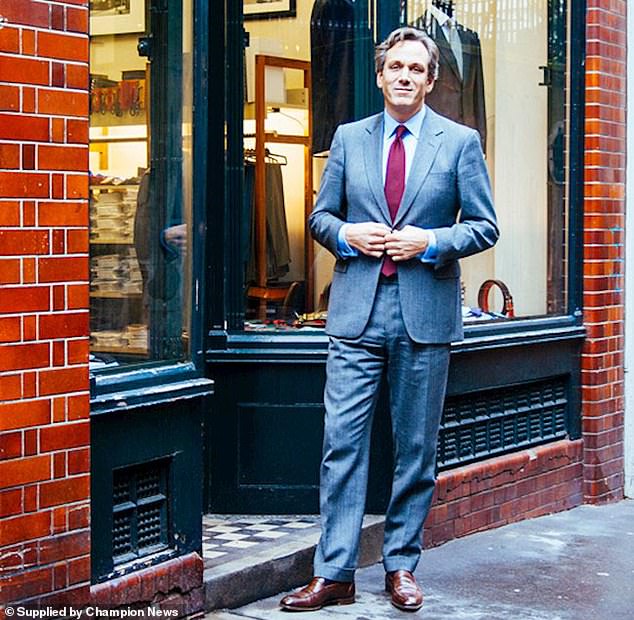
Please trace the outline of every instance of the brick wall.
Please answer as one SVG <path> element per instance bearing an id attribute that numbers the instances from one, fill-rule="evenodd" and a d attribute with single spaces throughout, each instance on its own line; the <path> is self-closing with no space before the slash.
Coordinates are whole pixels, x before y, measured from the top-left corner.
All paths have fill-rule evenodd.
<path id="1" fill-rule="evenodd" d="M 0 14 L 9 21 L 0 31 L 0 519 L 0 603 L 44 599 L 55 591 L 71 602 L 87 597 L 90 577 L 89 484 L 88 301 L 88 1 L 80 0 L 57 2 L 6 0 L 0 3 Z"/>
<path id="2" fill-rule="evenodd" d="M 623 431 L 624 409 L 623 354 L 624 348 L 624 261 L 625 158 L 626 0 L 588 0 L 587 42 L 584 237 L 585 252 L 584 271 L 584 320 L 588 333 L 582 361 L 583 434 L 584 444 L 584 490 L 586 502 L 601 502 L 623 498 Z"/>

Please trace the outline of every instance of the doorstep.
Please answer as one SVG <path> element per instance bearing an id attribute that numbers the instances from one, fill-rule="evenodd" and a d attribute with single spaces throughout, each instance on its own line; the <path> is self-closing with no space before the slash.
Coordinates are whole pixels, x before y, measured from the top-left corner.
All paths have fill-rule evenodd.
<path id="1" fill-rule="evenodd" d="M 318 516 L 310 515 L 293 516 L 285 515 L 266 516 L 218 515 L 204 515 L 202 540 L 204 567 L 205 611 L 227 608 L 234 608 L 290 589 L 306 583 L 312 576 L 312 559 L 320 532 Z M 363 524 L 359 566 L 368 566 L 380 561 L 383 536 L 384 516 L 366 515 Z"/>

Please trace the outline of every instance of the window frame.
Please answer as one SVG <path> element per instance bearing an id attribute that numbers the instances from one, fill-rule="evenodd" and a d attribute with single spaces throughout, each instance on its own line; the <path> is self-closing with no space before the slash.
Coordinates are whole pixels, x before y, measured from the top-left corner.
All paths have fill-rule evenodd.
<path id="1" fill-rule="evenodd" d="M 243 329 L 243 296 L 239 257 L 239 238 L 240 222 L 233 206 L 243 199 L 242 162 L 243 79 L 234 77 L 243 75 L 243 44 L 247 39 L 243 24 L 241 0 L 230 0 L 225 3 L 225 47 L 222 53 L 225 68 L 221 78 L 226 92 L 225 105 L 227 138 L 225 173 L 222 180 L 224 193 L 223 229 L 215 234 L 210 230 L 210 241 L 216 249 L 215 254 L 222 263 L 225 280 L 221 284 L 216 277 L 208 283 L 215 300 L 210 302 L 210 321 L 207 336 L 208 359 L 224 357 L 220 351 L 233 349 L 236 355 L 247 354 L 263 347 L 270 351 L 276 350 L 291 355 L 294 348 L 300 354 L 309 350 L 319 351 L 328 343 L 325 334 L 293 332 L 253 333 Z M 568 197 L 567 266 L 566 275 L 568 287 L 565 314 L 543 315 L 489 323 L 465 324 L 465 341 L 454 346 L 460 350 L 496 340 L 509 343 L 541 339 L 547 331 L 555 338 L 584 337 L 582 304 L 583 226 L 584 125 L 585 93 L 585 41 L 586 1 L 575 3 L 567 1 L 564 10 L 569 17 L 567 36 L 570 98 L 567 120 L 569 142 L 567 192 Z M 373 61 L 369 52 L 365 71 L 367 82 L 357 86 L 363 95 L 363 116 L 373 113 L 377 94 L 374 82 Z M 383 11 L 379 8 L 376 15 L 378 32 L 384 33 L 395 27 L 395 11 Z M 360 2 L 355 4 L 361 19 L 368 28 L 367 8 Z M 216 187 L 211 187 L 211 195 L 220 195 Z"/>

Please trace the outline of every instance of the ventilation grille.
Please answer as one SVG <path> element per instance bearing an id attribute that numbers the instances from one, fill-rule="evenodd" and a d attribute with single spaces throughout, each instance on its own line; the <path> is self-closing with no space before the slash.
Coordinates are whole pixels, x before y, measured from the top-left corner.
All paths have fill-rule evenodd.
<path id="1" fill-rule="evenodd" d="M 541 443 L 566 436 L 567 386 L 564 378 L 447 398 L 439 437 L 438 460 L 440 469 Z"/>
<path id="2" fill-rule="evenodd" d="M 169 547 L 170 539 L 168 516 L 168 489 L 167 484 L 169 469 L 169 461 L 164 460 L 115 470 L 113 474 L 113 515 L 112 550 L 114 565 L 119 564 Z"/>

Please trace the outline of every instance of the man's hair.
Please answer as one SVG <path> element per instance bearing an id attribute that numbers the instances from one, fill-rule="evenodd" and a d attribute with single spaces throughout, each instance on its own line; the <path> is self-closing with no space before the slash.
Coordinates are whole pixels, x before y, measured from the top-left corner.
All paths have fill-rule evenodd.
<path id="1" fill-rule="evenodd" d="M 376 46 L 375 51 L 375 65 L 376 73 L 382 72 L 388 50 L 398 43 L 404 41 L 417 41 L 421 42 L 428 52 L 430 57 L 428 70 L 430 80 L 436 80 L 438 76 L 439 62 L 439 51 L 435 42 L 424 31 L 411 27 L 401 27 L 391 32 L 385 40 Z"/>

